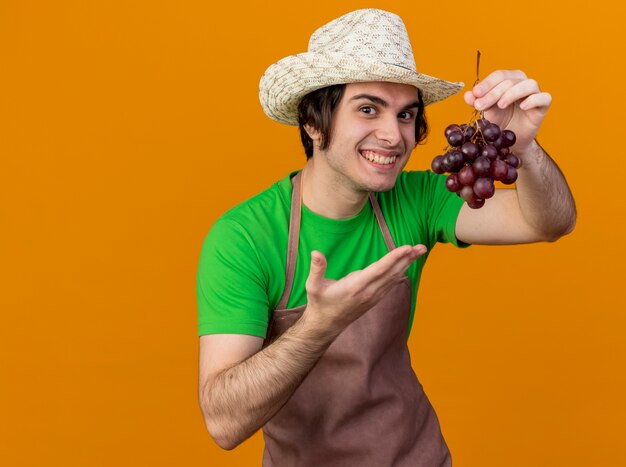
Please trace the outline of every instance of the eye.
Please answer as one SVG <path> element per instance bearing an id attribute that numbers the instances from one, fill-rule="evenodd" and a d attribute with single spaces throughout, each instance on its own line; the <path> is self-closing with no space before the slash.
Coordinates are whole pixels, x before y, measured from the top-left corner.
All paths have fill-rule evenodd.
<path id="1" fill-rule="evenodd" d="M 359 108 L 360 112 L 370 115 L 372 115 L 376 114 L 376 109 L 372 106 L 366 105 L 368 106 L 363 106 Z"/>
<path id="2" fill-rule="evenodd" d="M 409 120 L 413 119 L 414 115 L 413 112 L 409 111 L 404 111 L 399 114 L 399 118 L 403 120 Z"/>

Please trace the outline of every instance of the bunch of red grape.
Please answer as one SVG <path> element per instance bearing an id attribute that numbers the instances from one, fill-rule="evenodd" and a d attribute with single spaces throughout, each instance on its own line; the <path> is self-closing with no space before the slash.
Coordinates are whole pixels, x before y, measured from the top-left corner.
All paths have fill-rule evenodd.
<path id="1" fill-rule="evenodd" d="M 515 182 L 517 178 L 517 169 L 520 164 L 520 159 L 510 152 L 510 147 L 514 145 L 516 140 L 516 134 L 509 130 L 501 131 L 499 126 L 483 118 L 480 118 L 467 124 L 460 125 L 454 124 L 448 126 L 445 130 L 445 135 L 449 144 L 445 153 L 434 158 L 431 165 L 433 172 L 440 174 L 449 173 L 445 183 L 448 190 L 457 194 L 473 209 L 481 208 L 484 204 L 486 199 L 491 198 L 495 192 L 494 181 L 499 181 L 507 185 Z"/>

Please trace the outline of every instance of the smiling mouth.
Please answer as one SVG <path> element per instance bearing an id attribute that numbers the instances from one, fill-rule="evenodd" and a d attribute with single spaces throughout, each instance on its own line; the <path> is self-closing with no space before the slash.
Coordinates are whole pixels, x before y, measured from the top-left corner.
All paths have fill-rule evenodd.
<path id="1" fill-rule="evenodd" d="M 361 155 L 367 160 L 376 164 L 385 165 L 389 165 L 394 163 L 397 159 L 397 155 L 383 156 L 373 151 L 365 150 L 361 151 Z"/>

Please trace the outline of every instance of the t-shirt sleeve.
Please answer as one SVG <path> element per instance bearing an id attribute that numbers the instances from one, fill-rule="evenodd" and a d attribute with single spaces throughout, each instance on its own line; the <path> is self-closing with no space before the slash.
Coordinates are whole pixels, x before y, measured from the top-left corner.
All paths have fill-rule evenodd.
<path id="1" fill-rule="evenodd" d="M 425 173 L 428 181 L 425 185 L 427 189 L 426 197 L 430 199 L 427 225 L 429 238 L 434 242 L 451 243 L 458 247 L 466 247 L 470 245 L 457 239 L 455 231 L 456 223 L 460 210 L 464 202 L 459 196 L 447 190 L 445 183 L 446 176 L 436 174 L 429 171 Z"/>
<path id="2" fill-rule="evenodd" d="M 235 221 L 222 218 L 215 223 L 206 238 L 201 251 L 197 275 L 198 329 L 199 335 L 212 334 L 245 334 L 265 338 L 268 321 L 268 306 L 267 281 L 260 265 L 253 240 L 242 226 Z"/>

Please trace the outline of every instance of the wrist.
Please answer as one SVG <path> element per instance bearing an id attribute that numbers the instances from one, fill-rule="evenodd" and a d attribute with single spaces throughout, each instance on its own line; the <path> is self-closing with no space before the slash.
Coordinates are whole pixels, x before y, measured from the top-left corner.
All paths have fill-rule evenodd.
<path id="1" fill-rule="evenodd" d="M 326 316 L 322 312 L 311 305 L 307 305 L 299 321 L 301 323 L 303 331 L 311 337 L 317 339 L 326 340 L 328 339 L 332 341 L 343 329 L 343 327 L 335 323 Z"/>
<path id="2" fill-rule="evenodd" d="M 514 148 L 513 153 L 519 158 L 522 163 L 522 167 L 532 165 L 539 165 L 546 155 L 542 148 L 539 144 L 536 139 L 533 139 L 531 143 L 527 146 L 523 148 Z"/>

